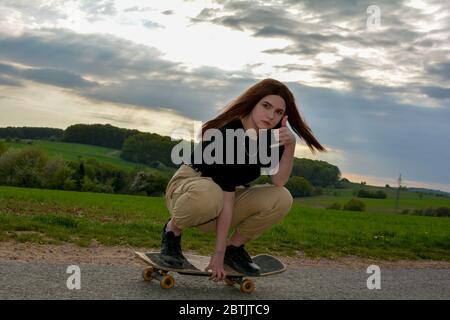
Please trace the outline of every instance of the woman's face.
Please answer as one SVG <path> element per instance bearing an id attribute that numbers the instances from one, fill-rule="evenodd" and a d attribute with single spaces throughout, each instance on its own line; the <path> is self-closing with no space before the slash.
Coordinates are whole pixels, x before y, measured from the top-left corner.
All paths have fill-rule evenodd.
<path id="1" fill-rule="evenodd" d="M 277 95 L 268 95 L 261 99 L 256 105 L 253 109 L 250 115 L 253 122 L 256 126 L 255 130 L 262 129 L 271 129 L 275 127 L 281 120 L 285 114 L 286 110 L 286 107 L 284 99 Z"/>

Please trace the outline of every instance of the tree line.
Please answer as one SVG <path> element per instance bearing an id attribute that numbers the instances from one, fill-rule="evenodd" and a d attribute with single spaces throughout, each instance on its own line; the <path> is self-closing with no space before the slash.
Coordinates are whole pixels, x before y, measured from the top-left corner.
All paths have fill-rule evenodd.
<path id="1" fill-rule="evenodd" d="M 6 128 L 0 128 L 0 137 L 4 138 L 41 139 L 56 140 L 66 142 L 79 143 L 113 148 L 121 150 L 120 157 L 125 160 L 159 169 L 175 169 L 179 167 L 171 161 L 172 148 L 182 140 L 172 141 L 170 137 L 164 136 L 154 133 L 146 133 L 135 130 L 121 128 L 106 124 L 76 124 L 70 126 L 66 129 L 38 128 L 27 127 L 17 128 L 10 127 Z M 343 184 L 340 178 L 341 172 L 337 167 L 324 161 L 319 161 L 302 158 L 294 158 L 293 168 L 291 176 L 296 178 L 290 181 L 303 191 L 298 192 L 299 196 L 315 195 L 321 192 L 314 188 L 332 187 L 342 188 Z"/>
<path id="2" fill-rule="evenodd" d="M 5 128 L 0 128 L 0 138 L 7 139 L 19 138 L 20 139 L 36 139 L 57 140 L 62 140 L 65 131 L 61 129 L 54 128 L 40 127 L 7 127 Z"/>
<path id="3" fill-rule="evenodd" d="M 143 166 L 137 167 L 133 170 L 128 172 L 107 163 L 102 163 L 93 158 L 73 160 L 66 160 L 59 156 L 50 157 L 43 149 L 33 146 L 29 146 L 19 149 L 9 148 L 0 140 L 0 185 L 23 187 L 95 192 L 131 194 L 142 194 L 159 196 L 164 194 L 170 176 L 169 172 L 159 172 Z"/>

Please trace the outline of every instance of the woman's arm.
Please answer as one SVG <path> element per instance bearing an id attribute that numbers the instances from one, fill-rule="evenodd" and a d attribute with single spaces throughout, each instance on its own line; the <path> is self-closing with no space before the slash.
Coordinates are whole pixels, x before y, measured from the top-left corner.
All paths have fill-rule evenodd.
<path id="1" fill-rule="evenodd" d="M 279 164 L 279 170 L 275 175 L 271 175 L 271 180 L 274 185 L 279 186 L 284 186 L 287 182 L 289 178 L 292 171 L 294 154 L 295 150 L 295 144 L 285 145 L 285 148 Z"/>
<path id="2" fill-rule="evenodd" d="M 279 186 L 284 186 L 287 182 L 290 176 L 292 170 L 294 154 L 295 150 L 296 142 L 295 136 L 293 134 L 287 126 L 287 120 L 288 116 L 284 116 L 282 120 L 281 126 L 278 130 L 279 136 L 279 144 L 284 146 L 284 151 L 279 164 L 279 169 L 276 174 L 271 176 L 271 180 L 274 185 Z"/>
<path id="3" fill-rule="evenodd" d="M 211 278 L 216 281 L 225 279 L 226 273 L 223 267 L 224 256 L 227 244 L 227 239 L 232 217 L 235 197 L 235 192 L 227 192 L 223 191 L 223 208 L 217 220 L 216 231 L 216 244 L 215 251 L 208 266 L 205 270 L 212 270 L 212 274 Z"/>
<path id="4" fill-rule="evenodd" d="M 219 254 L 224 255 L 227 244 L 227 238 L 233 212 L 234 202 L 235 196 L 235 192 L 224 192 L 223 199 L 223 208 L 221 213 L 218 218 L 217 222 L 216 233 L 216 250 L 215 252 Z"/>

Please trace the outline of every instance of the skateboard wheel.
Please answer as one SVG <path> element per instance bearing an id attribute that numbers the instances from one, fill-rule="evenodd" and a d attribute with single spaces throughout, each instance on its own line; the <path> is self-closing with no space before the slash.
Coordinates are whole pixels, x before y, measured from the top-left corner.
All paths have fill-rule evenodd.
<path id="1" fill-rule="evenodd" d="M 153 278 L 152 273 L 153 275 L 154 269 L 153 267 L 149 267 L 145 269 L 144 269 L 142 274 L 145 281 L 151 281 Z"/>
<path id="2" fill-rule="evenodd" d="M 226 279 L 224 281 L 227 286 L 234 286 L 236 283 L 237 282 L 233 280 L 228 278 L 224 278 Z"/>
<path id="3" fill-rule="evenodd" d="M 246 279 L 241 283 L 240 288 L 241 292 L 249 294 L 254 291 L 255 287 L 255 285 L 253 281 L 249 279 Z"/>
<path id="4" fill-rule="evenodd" d="M 164 275 L 161 280 L 160 283 L 161 287 L 164 289 L 169 289 L 173 287 L 175 283 L 175 282 L 174 278 L 170 275 Z"/>

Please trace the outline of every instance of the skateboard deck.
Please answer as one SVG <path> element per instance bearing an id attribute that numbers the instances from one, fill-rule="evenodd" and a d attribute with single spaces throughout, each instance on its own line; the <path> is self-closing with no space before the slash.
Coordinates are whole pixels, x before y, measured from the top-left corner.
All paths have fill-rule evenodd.
<path id="1" fill-rule="evenodd" d="M 203 271 L 208 265 L 211 257 L 188 254 L 184 255 L 187 260 L 182 267 L 178 268 L 165 264 L 161 259 L 159 252 L 135 252 L 136 256 L 151 266 L 142 271 L 144 280 L 149 281 L 156 279 L 160 280 L 161 287 L 167 289 L 172 288 L 176 282 L 168 272 L 175 272 L 181 275 L 206 276 L 212 276 L 212 271 Z M 252 257 L 253 262 L 257 264 L 261 268 L 260 275 L 256 277 L 261 277 L 273 275 L 281 273 L 286 270 L 286 266 L 275 257 L 265 254 L 261 254 Z M 245 293 L 251 293 L 254 289 L 256 284 L 248 277 L 254 277 L 256 276 L 248 276 L 233 269 L 226 265 L 223 266 L 227 274 L 225 281 L 226 284 L 231 286 L 237 283 L 240 284 L 241 291 Z"/>

